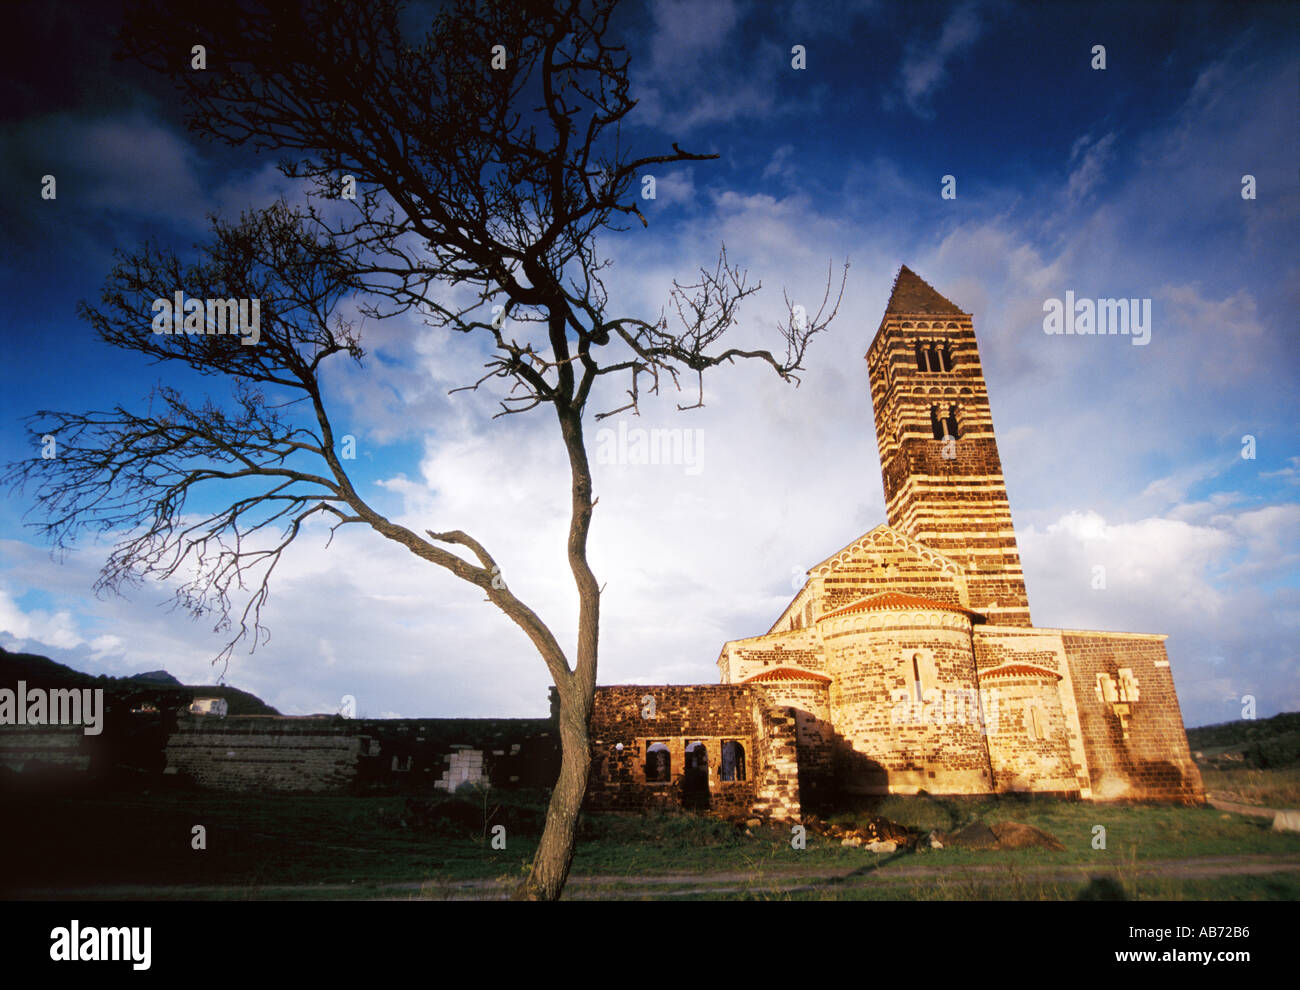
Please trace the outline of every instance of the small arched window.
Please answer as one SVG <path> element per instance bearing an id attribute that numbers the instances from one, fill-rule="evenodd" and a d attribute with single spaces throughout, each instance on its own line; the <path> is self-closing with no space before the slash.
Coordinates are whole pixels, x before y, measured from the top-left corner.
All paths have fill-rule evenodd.
<path id="1" fill-rule="evenodd" d="M 667 745 L 663 743 L 654 743 L 647 748 L 645 768 L 645 774 L 647 783 L 666 782 L 671 781 L 671 758 Z"/>
<path id="2" fill-rule="evenodd" d="M 925 356 L 922 350 L 919 340 L 915 342 L 915 356 L 918 370 L 923 371 L 927 371 L 927 365 Z"/>
<path id="3" fill-rule="evenodd" d="M 951 371 L 953 367 L 953 361 L 949 342 L 945 340 L 942 345 L 941 353 L 943 368 L 944 371 Z"/>
<path id="4" fill-rule="evenodd" d="M 914 686 L 916 702 L 921 703 L 923 699 L 922 667 L 923 657 L 919 652 L 912 655 L 912 662 L 913 682 Z"/>
<path id="5" fill-rule="evenodd" d="M 722 742 L 721 755 L 721 781 L 742 781 L 746 779 L 745 752 L 742 744 L 734 740 L 726 740 Z"/>
<path id="6" fill-rule="evenodd" d="M 944 434 L 943 431 L 944 427 L 938 414 L 938 404 L 932 404 L 930 413 L 932 430 L 934 439 L 939 440 L 943 439 Z"/>

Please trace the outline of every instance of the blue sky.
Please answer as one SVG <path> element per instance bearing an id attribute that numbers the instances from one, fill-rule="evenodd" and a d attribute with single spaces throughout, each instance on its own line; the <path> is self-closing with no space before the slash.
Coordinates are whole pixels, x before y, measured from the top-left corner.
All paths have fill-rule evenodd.
<path id="1" fill-rule="evenodd" d="M 605 588 L 600 682 L 713 682 L 723 641 L 765 632 L 810 566 L 885 519 L 864 360 L 896 270 L 905 263 L 974 317 L 1036 625 L 1169 633 L 1167 645 L 1187 725 L 1238 718 L 1247 693 L 1263 715 L 1300 708 L 1300 445 L 1297 441 L 1300 279 L 1297 97 L 1300 31 L 1294 5 L 702 2 L 627 4 L 615 24 L 632 58 L 634 148 L 655 155 L 674 142 L 721 159 L 661 170 L 647 228 L 603 236 L 613 301 L 628 314 L 656 317 L 672 281 L 714 263 L 719 243 L 765 287 L 741 312 L 738 340 L 773 342 L 784 288 L 815 310 L 830 263 L 852 262 L 844 302 L 829 334 L 816 340 L 797 390 L 756 365 L 722 368 L 706 381 L 705 408 L 678 413 L 676 395 L 645 403 L 627 429 L 688 428 L 699 441 L 696 464 L 598 463 L 591 560 Z M 32 410 L 139 405 L 158 380 L 222 400 L 223 385 L 147 365 L 101 344 L 74 314 L 78 299 L 96 299 L 116 248 L 133 249 L 147 236 L 182 249 L 205 238 L 205 216 L 303 196 L 265 157 L 202 142 L 186 131 L 175 95 L 164 81 L 113 58 L 107 5 L 41 4 L 22 6 L 13 29 L 31 42 L 5 73 L 0 273 L 9 374 L 0 404 L 0 462 L 33 455 L 19 420 Z M 265 615 L 272 640 L 253 654 L 237 653 L 225 677 L 289 713 L 335 711 L 349 693 L 363 715 L 544 715 L 548 675 L 525 638 L 471 588 L 370 533 L 344 530 L 327 551 L 323 531 L 302 539 L 282 563 Z M 358 444 L 357 481 L 377 505 L 416 528 L 466 529 L 492 548 L 512 586 L 570 645 L 576 604 L 563 558 L 568 469 L 549 413 L 490 420 L 496 396 L 446 392 L 475 378 L 484 352 L 408 320 L 366 324 L 364 367 L 329 371 L 326 392 Z M 90 594 L 108 545 L 88 542 L 59 562 L 22 521 L 31 501 L 7 492 L 0 513 L 0 643 L 117 675 L 164 667 L 189 682 L 211 681 L 223 637 L 165 607 L 168 589 L 148 585 L 119 600 Z M 1043 302 L 1065 294 L 1152 299 L 1152 340 L 1043 334 Z M 57 175 L 58 200 L 40 199 L 40 176 Z M 807 69 L 791 68 L 791 46 L 806 46 Z M 955 176 L 957 199 L 940 198 L 942 176 Z M 1093 45 L 1105 45 L 1106 69 L 1092 69 Z M 1257 199 L 1241 198 L 1245 174 L 1255 176 Z M 1106 567 L 1107 588 L 1092 588 L 1095 566 Z M 1241 457 L 1245 435 L 1255 437 L 1255 459 Z"/>

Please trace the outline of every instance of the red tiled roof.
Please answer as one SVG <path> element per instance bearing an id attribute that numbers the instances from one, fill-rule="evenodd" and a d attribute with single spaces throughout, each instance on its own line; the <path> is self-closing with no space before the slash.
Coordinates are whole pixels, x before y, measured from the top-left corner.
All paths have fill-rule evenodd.
<path id="1" fill-rule="evenodd" d="M 1013 676 L 1050 676 L 1058 680 L 1063 679 L 1061 675 L 1047 668 L 1032 664 L 1009 662 L 985 671 L 980 671 L 978 676 L 981 680 L 990 677 Z"/>
<path id="2" fill-rule="evenodd" d="M 831 678 L 822 674 L 790 667 L 780 667 L 760 672 L 745 679 L 742 683 L 787 681 L 785 682 L 802 681 L 809 681 L 830 683 Z"/>
<path id="3" fill-rule="evenodd" d="M 817 620 L 863 611 L 916 609 L 955 612 L 966 615 L 976 622 L 985 622 L 985 616 L 962 606 L 918 596 L 895 592 L 885 592 L 858 601 L 851 604 L 824 614 Z"/>

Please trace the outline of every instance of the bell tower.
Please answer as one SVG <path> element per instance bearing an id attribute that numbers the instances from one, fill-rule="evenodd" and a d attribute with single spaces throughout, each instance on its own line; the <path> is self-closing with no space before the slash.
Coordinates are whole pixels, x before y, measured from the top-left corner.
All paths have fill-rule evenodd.
<path id="1" fill-rule="evenodd" d="M 1031 626 L 1027 595 L 971 316 L 961 310 L 903 265 L 898 274 L 882 321 L 866 355 L 889 525 L 965 566 L 971 608 L 986 615 L 992 624 Z"/>

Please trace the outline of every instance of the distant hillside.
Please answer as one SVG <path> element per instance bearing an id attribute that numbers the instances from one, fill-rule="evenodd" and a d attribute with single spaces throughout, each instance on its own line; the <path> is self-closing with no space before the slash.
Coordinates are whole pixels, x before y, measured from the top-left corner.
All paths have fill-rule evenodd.
<path id="1" fill-rule="evenodd" d="M 154 683 L 169 687 L 180 687 L 184 685 L 179 680 L 165 670 L 160 670 L 134 675 L 127 679 L 132 681 Z"/>
<path id="2" fill-rule="evenodd" d="M 1246 719 L 1195 728 L 1187 730 L 1189 745 L 1194 754 L 1200 753 L 1198 762 L 1217 767 L 1279 768 L 1300 765 L 1300 712 L 1278 714 L 1268 719 Z"/>
<path id="3" fill-rule="evenodd" d="M 108 691 L 136 692 L 153 688 L 163 690 L 187 692 L 192 696 L 220 697 L 228 701 L 228 715 L 280 715 L 278 711 L 254 695 L 230 686 L 184 685 L 165 670 L 153 671 L 127 677 L 94 676 L 81 672 L 43 656 L 25 653 L 12 653 L 0 646 L 0 687 L 13 688 L 19 680 L 25 681 L 28 687 L 57 688 L 102 688 Z"/>

